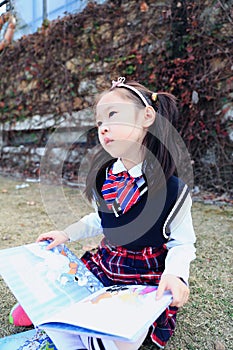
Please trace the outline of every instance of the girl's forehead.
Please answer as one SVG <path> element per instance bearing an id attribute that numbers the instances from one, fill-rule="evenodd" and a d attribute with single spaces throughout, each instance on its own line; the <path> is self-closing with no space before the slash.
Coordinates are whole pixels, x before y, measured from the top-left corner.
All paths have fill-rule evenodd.
<path id="1" fill-rule="evenodd" d="M 118 93 L 114 91 L 110 91 L 101 97 L 96 106 L 97 109 L 102 108 L 100 109 L 107 108 L 110 106 L 116 105 L 114 106 L 121 105 L 132 104 L 134 103 L 127 98 L 122 96 Z"/>

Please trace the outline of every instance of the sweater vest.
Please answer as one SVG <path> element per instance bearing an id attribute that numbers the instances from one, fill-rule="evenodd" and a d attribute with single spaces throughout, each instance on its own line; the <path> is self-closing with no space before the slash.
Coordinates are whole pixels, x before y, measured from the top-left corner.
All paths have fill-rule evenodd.
<path id="1" fill-rule="evenodd" d="M 179 211 L 189 193 L 188 187 L 181 180 L 174 176 L 169 178 L 165 186 L 161 188 L 151 195 L 148 191 L 142 195 L 139 201 L 130 208 L 127 212 L 117 217 L 112 210 L 109 210 L 101 194 L 102 185 L 105 179 L 105 173 L 98 174 L 96 183 L 98 184 L 96 191 L 92 191 L 98 208 L 98 213 L 101 219 L 101 223 L 106 242 L 114 246 L 122 246 L 127 249 L 134 251 L 143 249 L 145 247 L 152 247 L 159 248 L 169 240 L 170 234 L 170 226 L 172 221 Z"/>

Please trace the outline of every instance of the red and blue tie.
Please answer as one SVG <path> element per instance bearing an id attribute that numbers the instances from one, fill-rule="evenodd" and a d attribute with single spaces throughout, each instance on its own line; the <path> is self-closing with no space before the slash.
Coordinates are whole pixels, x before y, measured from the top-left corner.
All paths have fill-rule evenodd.
<path id="1" fill-rule="evenodd" d="M 102 194 L 105 201 L 109 209 L 114 211 L 115 215 L 118 216 L 125 213 L 127 211 L 140 199 L 141 192 L 137 184 L 138 180 L 142 178 L 142 176 L 135 178 L 131 176 L 127 171 L 120 172 L 119 174 L 113 174 L 112 169 L 110 169 L 107 176 L 102 188 Z"/>

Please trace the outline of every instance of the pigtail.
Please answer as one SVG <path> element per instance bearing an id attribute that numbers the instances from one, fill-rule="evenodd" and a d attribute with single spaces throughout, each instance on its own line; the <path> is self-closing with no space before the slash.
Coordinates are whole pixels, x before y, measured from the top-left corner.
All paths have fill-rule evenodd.
<path id="1" fill-rule="evenodd" d="M 161 92 L 157 93 L 157 98 L 156 102 L 152 101 L 155 106 L 155 108 L 159 114 L 166 118 L 174 127 L 176 127 L 178 116 L 178 110 L 176 102 L 177 100 L 175 96 L 169 93 L 164 92 Z"/>
<path id="2" fill-rule="evenodd" d="M 156 112 L 156 118 L 154 124 L 149 129 L 144 139 L 143 144 L 146 149 L 146 153 L 145 160 L 143 164 L 145 174 L 147 178 L 149 188 L 153 191 L 158 189 L 164 185 L 164 178 L 166 181 L 176 172 L 176 164 L 179 154 L 175 138 L 177 120 L 178 116 L 178 110 L 176 104 L 176 98 L 171 94 L 164 92 L 160 92 L 156 93 L 156 99 L 154 93 L 148 92 L 147 96 L 151 98 L 151 104 Z"/>

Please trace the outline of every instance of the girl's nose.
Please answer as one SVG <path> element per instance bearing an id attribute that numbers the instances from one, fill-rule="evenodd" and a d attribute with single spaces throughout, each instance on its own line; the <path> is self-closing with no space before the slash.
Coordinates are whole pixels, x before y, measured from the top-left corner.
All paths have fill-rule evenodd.
<path id="1" fill-rule="evenodd" d="M 100 128 L 101 134 L 104 134 L 109 131 L 109 127 L 105 124 L 102 124 Z"/>

